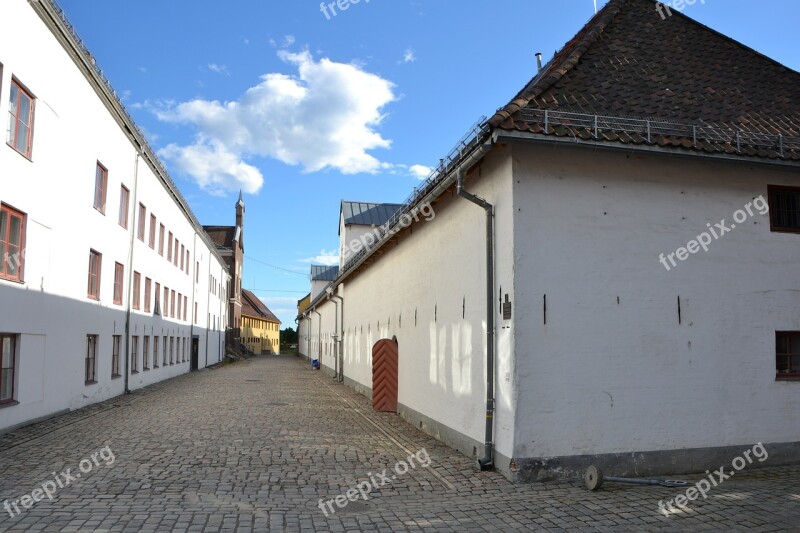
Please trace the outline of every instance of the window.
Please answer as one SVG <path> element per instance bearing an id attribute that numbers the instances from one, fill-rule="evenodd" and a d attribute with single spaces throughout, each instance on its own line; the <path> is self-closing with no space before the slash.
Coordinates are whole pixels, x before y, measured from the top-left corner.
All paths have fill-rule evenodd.
<path id="1" fill-rule="evenodd" d="M 124 266 L 119 263 L 115 263 L 115 271 L 114 286 L 113 303 L 118 305 L 122 305 L 123 282 L 124 274 Z"/>
<path id="2" fill-rule="evenodd" d="M 174 337 L 170 337 L 170 346 L 169 363 L 170 365 L 174 364 Z"/>
<path id="3" fill-rule="evenodd" d="M 138 373 L 138 343 L 139 339 L 138 336 L 131 336 L 131 352 L 130 367 L 131 373 Z"/>
<path id="4" fill-rule="evenodd" d="M 116 378 L 120 377 L 120 357 L 121 335 L 114 335 L 112 338 L 112 370 L 111 377 Z"/>
<path id="5" fill-rule="evenodd" d="M 180 268 L 183 272 L 185 269 L 185 250 L 184 245 L 181 245 L 180 262 Z"/>
<path id="6" fill-rule="evenodd" d="M 141 203 L 139 203 L 138 225 L 137 232 L 137 236 L 141 242 L 145 241 L 146 213 L 146 207 Z"/>
<path id="7" fill-rule="evenodd" d="M 771 231 L 778 232 L 800 233 L 800 187 L 769 186 L 768 189 Z"/>
<path id="8" fill-rule="evenodd" d="M 176 238 L 174 242 L 174 247 L 173 262 L 174 266 L 178 267 L 179 253 L 179 242 L 177 238 Z"/>
<path id="9" fill-rule="evenodd" d="M 156 235 L 156 224 L 157 220 L 155 215 L 151 214 L 150 219 L 149 247 L 152 249 L 155 249 Z"/>
<path id="10" fill-rule="evenodd" d="M 173 240 L 173 236 L 172 232 L 169 232 L 168 237 L 167 253 L 167 257 L 168 261 L 172 262 L 172 252 Z"/>
<path id="11" fill-rule="evenodd" d="M 170 301 L 170 316 L 171 318 L 175 318 L 175 314 L 176 296 L 175 290 L 171 290 Z"/>
<path id="12" fill-rule="evenodd" d="M 159 255 L 163 256 L 164 254 L 164 244 L 165 226 L 162 224 L 160 224 L 159 229 Z"/>
<path id="13" fill-rule="evenodd" d="M 194 307 L 194 323 L 197 324 L 198 322 L 198 304 L 199 303 L 195 302 Z"/>
<path id="14" fill-rule="evenodd" d="M 96 359 L 98 339 L 98 335 L 87 335 L 87 348 L 85 364 L 85 384 L 92 384 L 96 383 Z"/>
<path id="15" fill-rule="evenodd" d="M 133 282 L 133 298 L 132 305 L 133 309 L 140 310 L 140 273 L 134 271 Z"/>
<path id="16" fill-rule="evenodd" d="M 143 336 L 143 370 L 149 370 L 149 352 L 150 336 Z"/>
<path id="17" fill-rule="evenodd" d="M 800 379 L 800 330 L 793 332 L 776 332 L 776 379 L 784 379 L 789 378 L 796 379 Z"/>
<path id="18" fill-rule="evenodd" d="M 144 312 L 149 313 L 151 309 L 151 285 L 152 283 L 150 278 L 145 278 L 144 297 Z"/>
<path id="19" fill-rule="evenodd" d="M 168 337 L 164 335 L 163 340 L 163 365 L 161 366 L 166 366 L 167 364 L 168 342 Z"/>
<path id="20" fill-rule="evenodd" d="M 2 261 L 0 265 L 0 278 L 15 281 L 23 281 L 23 272 L 25 252 L 26 215 L 4 204 L 0 204 L 0 257 Z"/>
<path id="21" fill-rule="evenodd" d="M 164 317 L 168 317 L 169 315 L 169 289 L 165 285 L 164 290 L 164 296 L 163 311 L 162 313 Z"/>
<path id="22" fill-rule="evenodd" d="M 15 379 L 16 357 L 16 335 L 0 334 L 0 404 L 13 402 L 15 399 Z"/>
<path id="23" fill-rule="evenodd" d="M 186 321 L 187 319 L 188 298 L 187 296 L 186 296 L 184 296 L 183 315 L 183 320 Z"/>
<path id="24" fill-rule="evenodd" d="M 153 367 L 154 369 L 159 367 L 159 341 L 158 336 L 153 336 Z"/>
<path id="25" fill-rule="evenodd" d="M 96 300 L 100 299 L 101 264 L 102 260 L 102 254 L 90 249 L 90 256 L 88 278 L 88 297 Z"/>
<path id="26" fill-rule="evenodd" d="M 181 314 L 182 302 L 183 299 L 182 296 L 179 292 L 177 295 L 177 317 L 180 321 Z"/>
<path id="27" fill-rule="evenodd" d="M 185 253 L 185 272 L 187 276 L 190 275 L 190 254 L 188 248 Z"/>
<path id="28" fill-rule="evenodd" d="M 12 79 L 10 97 L 9 135 L 8 144 L 21 154 L 30 159 L 32 151 L 34 104 L 35 100 L 32 95 L 23 88 L 16 80 Z"/>
<path id="29" fill-rule="evenodd" d="M 96 176 L 94 198 L 94 208 L 104 214 L 105 214 L 106 199 L 106 193 L 108 173 L 107 169 L 98 162 L 96 166 Z M 125 214 L 127 221 L 127 204 Z M 123 227 L 127 227 L 127 223 Z"/>
<path id="30" fill-rule="evenodd" d="M 120 194 L 119 217 L 119 225 L 122 227 L 127 229 L 128 225 L 128 214 L 129 198 L 130 194 L 128 189 L 122 184 Z"/>
<path id="31" fill-rule="evenodd" d="M 195 283 L 198 283 L 199 285 L 199 261 L 197 261 L 196 264 L 196 270 Z"/>
<path id="32" fill-rule="evenodd" d="M 155 284 L 154 297 L 154 314 L 161 314 L 160 301 L 160 284 L 156 282 Z"/>

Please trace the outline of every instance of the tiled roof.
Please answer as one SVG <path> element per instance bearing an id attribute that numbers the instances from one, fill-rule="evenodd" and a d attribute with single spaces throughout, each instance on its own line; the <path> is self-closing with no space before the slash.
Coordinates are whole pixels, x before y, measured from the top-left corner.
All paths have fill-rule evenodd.
<path id="1" fill-rule="evenodd" d="M 743 155 L 800 160 L 800 74 L 672 9 L 671 16 L 661 17 L 653 0 L 610 0 L 513 100 L 488 121 L 493 128 L 588 140 L 657 145 Z M 591 115 L 601 115 L 596 123 Z"/>
<path id="2" fill-rule="evenodd" d="M 345 225 L 374 225 L 379 226 L 385 224 L 389 219 L 403 204 L 354 202 L 352 201 L 342 201 L 340 211 L 344 219 Z"/>
<path id="3" fill-rule="evenodd" d="M 337 277 L 339 273 L 339 266 L 313 265 L 311 267 L 311 275 L 312 281 L 334 281 Z"/>
<path id="4" fill-rule="evenodd" d="M 242 289 L 242 314 L 246 316 L 260 318 L 270 322 L 280 323 L 280 321 L 268 308 L 263 302 L 250 291 L 246 289 Z"/>
<path id="5" fill-rule="evenodd" d="M 234 239 L 236 234 L 236 226 L 203 226 L 204 229 L 214 243 L 219 248 L 232 248 Z"/>

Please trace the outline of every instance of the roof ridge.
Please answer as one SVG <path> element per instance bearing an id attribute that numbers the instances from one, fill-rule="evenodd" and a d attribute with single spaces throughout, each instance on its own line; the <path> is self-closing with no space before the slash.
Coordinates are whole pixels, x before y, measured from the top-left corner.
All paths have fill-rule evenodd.
<path id="1" fill-rule="evenodd" d="M 504 107 L 500 109 L 488 121 L 489 126 L 493 128 L 497 127 L 508 120 L 518 111 L 524 108 L 534 99 L 560 80 L 563 76 L 575 66 L 583 55 L 597 40 L 611 21 L 622 9 L 629 0 L 611 0 L 577 32 L 533 79 Z"/>

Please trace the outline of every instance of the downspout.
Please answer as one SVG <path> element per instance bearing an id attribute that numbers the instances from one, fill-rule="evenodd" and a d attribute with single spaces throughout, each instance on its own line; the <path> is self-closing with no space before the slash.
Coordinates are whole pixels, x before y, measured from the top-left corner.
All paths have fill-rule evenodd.
<path id="1" fill-rule="evenodd" d="M 494 293 L 493 284 L 494 272 L 493 265 L 494 261 L 493 252 L 493 206 L 483 199 L 464 190 L 464 181 L 463 170 L 459 167 L 457 177 L 457 194 L 485 210 L 486 216 L 486 291 L 487 353 L 486 413 L 485 432 L 485 445 L 484 456 L 477 461 L 477 466 L 481 471 L 493 469 L 493 433 L 494 403 L 494 320 L 493 297 Z"/>
<path id="2" fill-rule="evenodd" d="M 339 306 L 338 302 L 334 300 L 335 310 L 334 335 L 335 342 L 334 347 L 334 379 L 339 380 L 339 354 L 338 337 L 336 334 L 338 328 L 339 320 Z M 332 298 L 332 290 L 327 297 L 330 302 Z"/>
<path id="3" fill-rule="evenodd" d="M 125 354 L 124 352 L 125 365 L 124 394 L 130 394 L 129 384 L 130 362 L 130 334 L 131 310 L 131 299 L 133 272 L 133 260 L 135 240 L 134 232 L 137 221 L 134 217 L 130 222 L 130 228 L 129 232 L 130 236 L 128 258 L 128 275 L 127 298 L 125 325 Z M 138 189 L 138 170 L 140 154 L 138 149 L 135 156 L 134 177 L 133 212 L 138 215 L 137 205 Z"/>
<path id="4" fill-rule="evenodd" d="M 210 294 L 211 288 L 210 284 L 211 274 L 211 265 L 212 255 L 210 252 L 208 262 L 209 263 L 207 282 L 207 324 L 206 331 L 205 354 L 205 363 L 204 368 L 208 368 L 209 332 L 211 326 L 210 307 Z"/>
<path id="5" fill-rule="evenodd" d="M 322 315 L 314 308 L 313 312 L 318 315 L 319 319 L 318 320 L 318 353 L 317 357 L 319 364 L 319 368 L 321 371 L 322 363 L 322 346 L 321 331 Z"/>
<path id="6" fill-rule="evenodd" d="M 343 365 L 344 358 L 343 355 L 344 329 L 344 314 L 345 310 L 344 305 L 344 299 L 336 293 L 333 297 L 341 301 L 340 331 L 340 335 L 338 343 L 339 349 L 338 348 L 339 363 L 338 382 L 342 384 L 344 380 Z"/>

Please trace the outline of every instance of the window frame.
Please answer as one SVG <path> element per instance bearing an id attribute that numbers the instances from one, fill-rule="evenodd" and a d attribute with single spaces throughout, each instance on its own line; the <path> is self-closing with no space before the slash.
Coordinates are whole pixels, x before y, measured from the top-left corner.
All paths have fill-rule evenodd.
<path id="1" fill-rule="evenodd" d="M 154 302 L 153 313 L 155 314 L 162 315 L 161 306 L 161 298 L 160 296 L 161 286 L 159 282 L 155 282 L 154 291 Z"/>
<path id="2" fill-rule="evenodd" d="M 120 368 L 120 359 L 121 341 L 122 335 L 112 335 L 112 359 L 111 378 L 114 379 L 121 377 Z"/>
<path id="3" fill-rule="evenodd" d="M 87 297 L 91 299 L 99 301 L 100 299 L 101 278 L 102 268 L 102 254 L 94 249 L 90 249 L 89 273 L 88 278 Z M 92 292 L 92 280 L 94 276 L 95 282 L 95 292 Z M 94 260 L 95 271 L 92 270 L 93 260 Z"/>
<path id="4" fill-rule="evenodd" d="M 153 335 L 153 369 L 159 368 L 159 359 L 158 361 L 159 353 L 159 336 Z"/>
<path id="5" fill-rule="evenodd" d="M 137 374 L 138 372 L 138 335 L 133 335 L 131 338 L 130 366 L 131 374 Z"/>
<path id="6" fill-rule="evenodd" d="M 133 285 L 132 308 L 135 310 L 140 310 L 141 290 L 141 273 L 134 271 L 133 276 Z"/>
<path id="7" fill-rule="evenodd" d="M 162 222 L 159 227 L 159 248 L 158 252 L 160 256 L 164 256 L 164 242 L 165 232 L 166 228 Z"/>
<path id="8" fill-rule="evenodd" d="M 147 213 L 146 207 L 143 203 L 139 202 L 138 216 L 137 225 L 137 237 L 141 242 L 145 242 Z"/>
<path id="9" fill-rule="evenodd" d="M 11 375 L 11 386 L 10 397 L 6 399 L 0 399 L 0 405 L 16 403 L 16 396 L 17 392 L 16 388 L 17 370 L 18 363 L 17 360 L 17 354 L 18 334 L 8 333 L 0 333 L 0 389 L 2 386 L 4 374 L 10 371 Z M 4 339 L 10 339 L 11 353 L 11 367 L 4 367 L 2 361 L 3 358 L 2 349 Z"/>
<path id="10" fill-rule="evenodd" d="M 4 248 L 5 252 L 0 259 L 0 279 L 22 283 L 24 280 L 24 269 L 26 250 L 27 214 L 12 207 L 4 203 L 0 203 L 0 213 L 5 212 L 7 219 L 7 235 L 0 235 L 0 243 L 4 243 Z M 17 272 L 15 276 L 8 275 L 7 263 L 14 257 L 9 254 L 11 230 L 11 221 L 12 217 L 20 218 L 20 232 L 17 256 L 18 256 Z"/>
<path id="11" fill-rule="evenodd" d="M 149 365 L 149 361 L 150 337 L 149 335 L 143 335 L 142 340 L 143 344 L 142 349 L 143 367 L 143 371 L 150 371 Z"/>
<path id="12" fill-rule="evenodd" d="M 173 239 L 173 235 L 171 231 L 168 234 L 167 255 L 167 260 L 172 263 L 172 253 Z"/>
<path id="13" fill-rule="evenodd" d="M 85 385 L 97 384 L 97 353 L 99 342 L 99 335 L 93 334 L 87 334 L 87 342 L 85 362 Z M 92 351 L 92 345 L 94 348 Z"/>
<path id="14" fill-rule="evenodd" d="M 176 292 L 175 290 L 171 290 L 170 297 L 170 316 L 171 318 L 175 318 L 175 308 Z"/>
<path id="15" fill-rule="evenodd" d="M 94 209 L 104 215 L 106 214 L 107 186 L 108 184 L 108 169 L 97 160 L 96 167 L 96 172 L 94 192 L 93 205 Z M 98 190 L 100 198 L 98 200 Z"/>
<path id="16" fill-rule="evenodd" d="M 130 193 L 129 189 L 122 183 L 120 190 L 120 195 L 119 218 L 118 222 L 121 227 L 127 230 L 128 228 L 129 215 Z"/>
<path id="17" fill-rule="evenodd" d="M 113 305 L 123 305 L 124 281 L 124 265 L 115 261 L 114 289 L 113 296 Z"/>
<path id="18" fill-rule="evenodd" d="M 798 195 L 798 200 L 800 203 L 800 187 L 777 185 L 768 185 L 768 199 L 770 226 L 770 230 L 773 232 L 784 233 L 792 233 L 796 234 L 800 233 L 800 212 L 798 212 L 798 226 L 778 226 L 775 222 L 775 218 L 778 213 L 778 209 L 776 208 L 774 194 L 778 192 L 790 192 Z"/>
<path id="19" fill-rule="evenodd" d="M 9 98 L 9 122 L 8 126 L 10 134 L 13 126 L 14 138 L 13 144 L 10 135 L 7 141 L 7 145 L 15 151 L 27 159 L 32 161 L 32 147 L 34 132 L 36 99 L 32 92 L 25 87 L 17 78 L 12 76 L 11 80 L 12 86 L 9 97 L 16 87 L 18 96 L 16 104 L 17 111 L 17 115 L 14 115 L 11 110 L 11 99 Z M 24 152 L 18 149 L 16 145 L 16 141 L 19 135 L 19 125 L 22 121 L 18 118 L 21 98 L 21 94 L 24 94 L 28 99 L 30 103 L 29 116 L 29 123 L 26 125 L 28 129 L 26 144 L 28 149 Z"/>
<path id="20" fill-rule="evenodd" d="M 155 250 L 156 238 L 156 230 L 157 218 L 151 211 L 150 218 L 150 227 L 149 240 L 148 244 L 151 249 Z"/>
<path id="21" fill-rule="evenodd" d="M 800 347 L 800 331 L 776 331 L 775 336 L 775 354 L 776 376 L 776 381 L 800 381 L 800 366 L 794 369 L 791 361 L 792 357 L 800 357 L 800 348 L 796 353 L 792 351 L 792 346 L 797 345 L 799 349 Z M 784 353 L 778 353 L 779 339 L 782 336 L 787 337 L 788 352 Z M 795 370 L 794 372 L 786 372 L 784 373 L 778 372 L 779 364 L 778 358 L 785 357 L 787 366 L 790 370 Z M 792 341 L 793 338 L 797 340 Z"/>
<path id="22" fill-rule="evenodd" d="M 144 294 L 144 313 L 150 313 L 151 309 L 151 300 L 152 282 L 151 278 L 145 277 Z"/>

